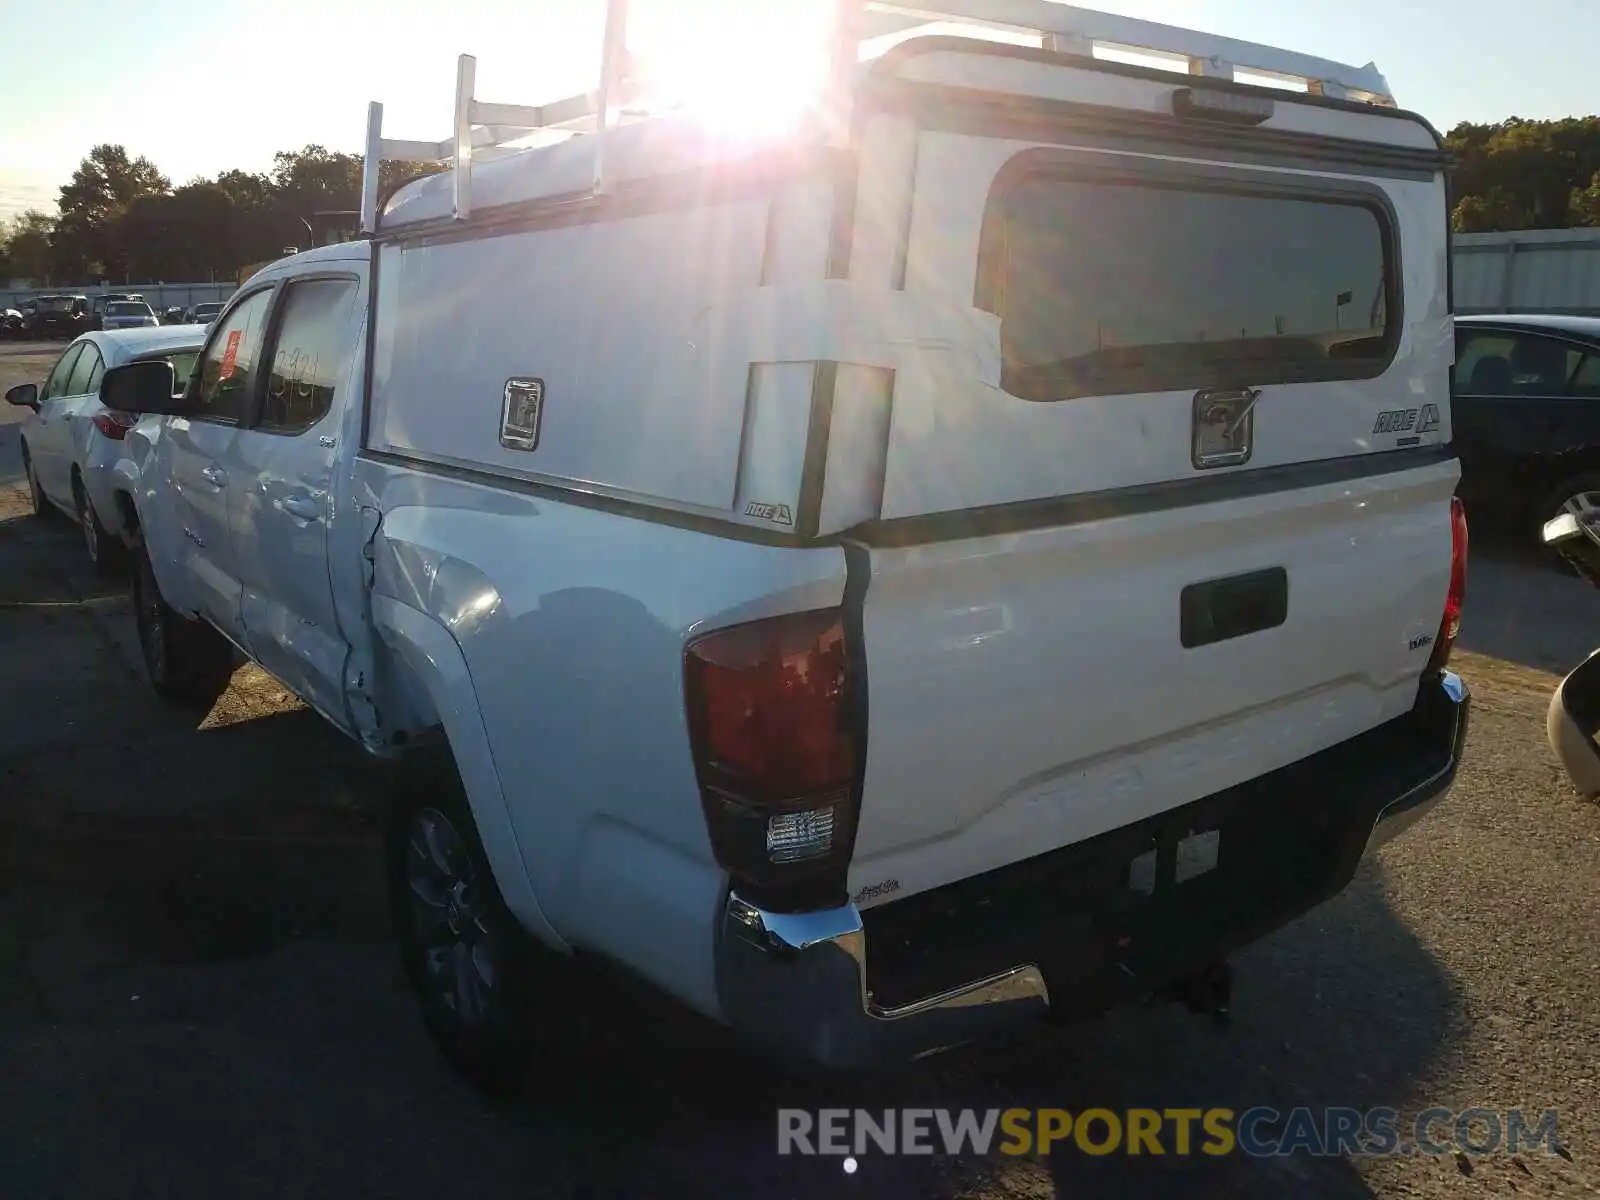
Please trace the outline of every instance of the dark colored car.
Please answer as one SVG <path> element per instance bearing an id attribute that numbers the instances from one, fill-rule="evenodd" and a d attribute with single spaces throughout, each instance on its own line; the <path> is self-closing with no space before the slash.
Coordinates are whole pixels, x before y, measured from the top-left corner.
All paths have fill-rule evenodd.
<path id="1" fill-rule="evenodd" d="M 20 340 L 26 336 L 26 322 L 22 312 L 12 307 L 0 308 L 0 339 L 11 340 Z"/>
<path id="2" fill-rule="evenodd" d="M 1569 498 L 1593 492 L 1600 499 L 1600 318 L 1553 315 L 1457 317 L 1452 422 L 1463 471 L 1459 491 L 1470 521 L 1531 537 L 1538 546 L 1544 523 L 1561 512 Z"/>
<path id="3" fill-rule="evenodd" d="M 204 302 L 198 303 L 188 310 L 187 319 L 193 323 L 208 325 L 213 322 L 225 306 L 225 302 Z"/>
<path id="4" fill-rule="evenodd" d="M 89 301 L 85 295 L 53 294 L 38 296 L 36 310 L 29 324 L 29 335 L 36 338 L 71 340 L 89 329 L 91 320 Z"/>

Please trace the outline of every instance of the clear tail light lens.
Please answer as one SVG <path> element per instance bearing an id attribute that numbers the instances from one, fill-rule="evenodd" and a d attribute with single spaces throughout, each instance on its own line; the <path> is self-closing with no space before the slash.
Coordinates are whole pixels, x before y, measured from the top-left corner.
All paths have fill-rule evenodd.
<path id="1" fill-rule="evenodd" d="M 716 631 L 691 641 L 685 656 L 686 700 L 692 748 L 710 840 L 718 862 L 764 905 L 793 908 L 842 902 L 846 871 L 853 844 L 865 744 L 842 616 L 836 609 L 778 617 Z"/>

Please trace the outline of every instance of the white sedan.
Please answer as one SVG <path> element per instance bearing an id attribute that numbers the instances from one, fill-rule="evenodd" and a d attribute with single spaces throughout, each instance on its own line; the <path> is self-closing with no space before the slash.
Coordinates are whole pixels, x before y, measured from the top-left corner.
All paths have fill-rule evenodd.
<path id="1" fill-rule="evenodd" d="M 189 325 L 88 332 L 69 344 L 42 385 L 24 383 L 6 392 L 7 402 L 34 410 L 21 429 L 23 461 L 34 511 L 43 516 L 52 504 L 72 516 L 82 527 L 89 558 L 98 571 L 109 571 L 118 561 L 123 542 L 123 517 L 113 498 L 113 476 L 122 453 L 123 441 L 138 417 L 108 410 L 99 401 L 100 380 L 107 369 L 140 359 L 166 359 L 172 362 L 179 382 L 186 380 L 205 339 L 205 326 Z"/>

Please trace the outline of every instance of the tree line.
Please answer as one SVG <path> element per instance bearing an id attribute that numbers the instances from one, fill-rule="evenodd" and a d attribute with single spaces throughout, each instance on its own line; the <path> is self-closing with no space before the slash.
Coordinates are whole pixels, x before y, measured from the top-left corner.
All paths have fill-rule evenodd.
<path id="1" fill-rule="evenodd" d="M 236 278 L 240 268 L 280 257 L 287 247 L 305 247 L 322 241 L 324 230 L 355 228 L 362 176 L 361 158 L 315 145 L 275 154 L 271 172 L 255 173 L 234 169 L 176 187 L 147 157 L 132 157 L 122 145 L 101 144 L 93 148 L 60 191 L 56 215 L 32 209 L 0 227 L 0 281 L 22 277 L 47 286 L 109 281 L 195 281 Z M 430 168 L 385 162 L 380 178 L 382 196 Z"/>
<path id="2" fill-rule="evenodd" d="M 130 156 L 124 146 L 96 145 L 60 191 L 57 215 L 32 210 L 0 226 L 0 280 L 17 277 L 43 282 L 195 280 L 234 278 L 241 267 L 278 257 L 286 247 L 310 245 L 330 223 L 329 214 L 354 212 L 359 206 L 361 158 L 315 145 L 277 153 L 270 173 L 230 170 L 177 187 L 147 158 Z M 1600 225 L 1600 115 L 1549 121 L 1513 118 L 1494 124 L 1460 123 L 1445 136 L 1446 147 L 1454 158 L 1452 228 L 1458 233 Z M 384 195 L 428 169 L 385 162 L 381 182 Z M 333 227 L 353 228 L 354 220 L 333 218 Z"/>

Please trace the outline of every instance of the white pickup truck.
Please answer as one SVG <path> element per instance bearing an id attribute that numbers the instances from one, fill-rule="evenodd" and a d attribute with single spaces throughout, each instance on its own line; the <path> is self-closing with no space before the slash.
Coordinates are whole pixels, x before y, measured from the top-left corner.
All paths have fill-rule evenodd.
<path id="1" fill-rule="evenodd" d="M 1422 813 L 1452 782 L 1466 733 L 1468 692 L 1446 665 L 1459 621 L 1467 546 L 1450 437 L 1451 314 L 1444 155 L 1431 127 L 1392 105 L 1376 72 L 1029 0 L 963 0 L 940 9 L 1033 29 L 1035 45 L 918 35 L 849 69 L 843 130 L 724 137 L 691 111 L 609 123 L 551 145 L 498 155 L 491 124 L 573 128 L 572 105 L 527 109 L 476 101 L 465 59 L 453 143 L 393 143 L 369 120 L 367 236 L 283 260 L 252 277 L 221 313 L 187 384 L 158 362 L 107 371 L 103 402 L 147 415 L 128 440 L 145 459 L 121 502 L 136 544 L 135 603 L 149 675 L 169 698 L 209 702 L 242 651 L 377 756 L 417 756 L 393 804 L 389 857 L 397 934 L 432 1034 L 475 1080 L 514 1080 L 537 1036 L 565 1025 L 539 1015 L 569 954 L 616 963 L 770 1053 L 845 1067 L 942 1048 L 1044 1013 L 1068 1018 L 1195 980 L 1215 980 L 1228 954 L 1340 891 L 1366 852 Z M 1098 39 L 1189 54 L 1190 73 L 1106 62 L 1084 48 Z M 376 203 L 376 164 L 407 155 L 451 165 Z M 1306 77 L 1300 92 L 1235 82 L 1231 66 Z"/>

